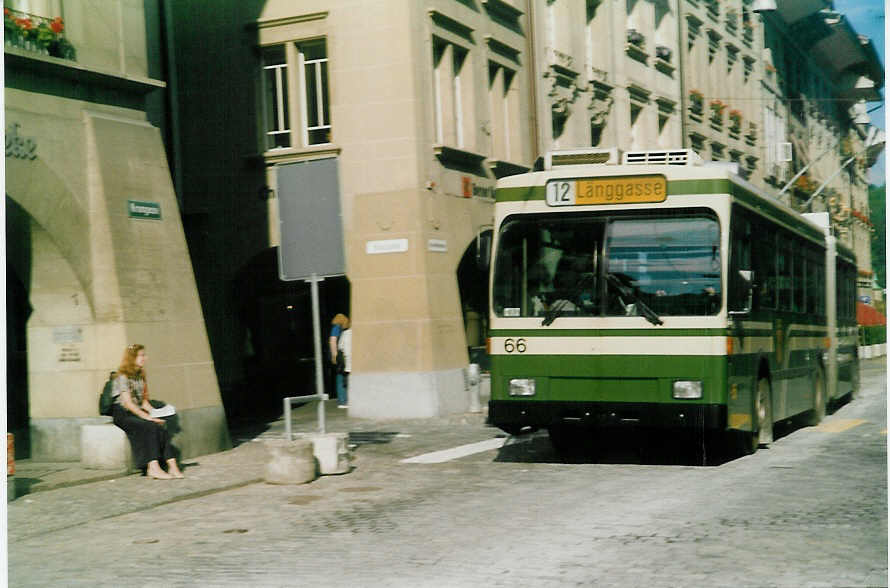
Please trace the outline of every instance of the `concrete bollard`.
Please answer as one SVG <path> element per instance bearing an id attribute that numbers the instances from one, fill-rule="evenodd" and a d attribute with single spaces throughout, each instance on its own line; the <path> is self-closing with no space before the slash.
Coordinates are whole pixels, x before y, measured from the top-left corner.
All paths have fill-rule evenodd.
<path id="1" fill-rule="evenodd" d="M 351 469 L 352 455 L 348 448 L 348 433 L 308 433 L 301 437 L 312 442 L 314 455 L 318 462 L 320 475 L 348 473 Z"/>
<path id="2" fill-rule="evenodd" d="M 467 381 L 470 395 L 469 402 L 469 412 L 476 413 L 481 412 L 482 410 L 480 399 L 480 365 L 475 363 L 470 363 L 467 372 Z"/>
<path id="3" fill-rule="evenodd" d="M 267 440 L 266 446 L 270 454 L 270 459 L 266 466 L 265 475 L 265 482 L 275 484 L 302 484 L 313 481 L 316 477 L 317 471 L 312 442 L 305 439 L 291 440 Z"/>

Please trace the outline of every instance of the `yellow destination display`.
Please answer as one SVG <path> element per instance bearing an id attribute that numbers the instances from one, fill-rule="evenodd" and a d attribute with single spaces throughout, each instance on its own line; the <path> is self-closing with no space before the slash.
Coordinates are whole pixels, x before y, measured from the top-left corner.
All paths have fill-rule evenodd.
<path id="1" fill-rule="evenodd" d="M 600 204 L 648 203 L 665 201 L 667 193 L 665 176 L 633 176 L 635 177 L 604 178 L 577 180 L 576 184 L 575 205 Z"/>

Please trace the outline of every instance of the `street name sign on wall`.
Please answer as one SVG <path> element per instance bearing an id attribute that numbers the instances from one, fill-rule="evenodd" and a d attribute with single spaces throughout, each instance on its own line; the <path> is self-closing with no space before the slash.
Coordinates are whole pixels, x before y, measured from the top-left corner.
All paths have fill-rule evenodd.
<path id="1" fill-rule="evenodd" d="M 129 218 L 160 220 L 162 219 L 161 212 L 160 203 L 156 202 L 151 202 L 128 200 L 127 205 L 128 214 Z"/>
<path id="2" fill-rule="evenodd" d="M 400 253 L 408 251 L 409 244 L 407 238 L 403 238 L 399 239 L 378 240 L 366 241 L 366 254 L 377 254 Z"/>
<path id="3" fill-rule="evenodd" d="M 345 275 L 345 261 L 338 175 L 338 159 L 332 158 L 302 162 L 279 165 L 277 169 L 277 197 L 280 225 L 281 242 L 279 248 L 279 277 L 285 281 L 307 280 L 314 275 L 320 278 Z"/>

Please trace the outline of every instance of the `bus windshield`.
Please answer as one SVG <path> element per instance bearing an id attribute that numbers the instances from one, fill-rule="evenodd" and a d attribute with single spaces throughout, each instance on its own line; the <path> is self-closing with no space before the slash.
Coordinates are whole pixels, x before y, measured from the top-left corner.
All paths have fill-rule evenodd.
<path id="1" fill-rule="evenodd" d="M 545 317 L 545 325 L 558 316 L 644 316 L 654 324 L 660 324 L 659 316 L 696 316 L 717 314 L 721 306 L 721 265 L 719 224 L 712 212 L 684 211 L 670 216 L 605 216 L 570 214 L 557 214 L 518 216 L 507 219 L 500 229 L 492 295 L 496 315 L 506 317 Z"/>

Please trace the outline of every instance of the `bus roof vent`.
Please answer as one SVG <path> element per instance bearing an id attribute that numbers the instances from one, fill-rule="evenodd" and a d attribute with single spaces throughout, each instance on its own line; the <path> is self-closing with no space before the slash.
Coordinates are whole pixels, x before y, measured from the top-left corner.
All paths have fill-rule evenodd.
<path id="1" fill-rule="evenodd" d="M 671 165 L 701 165 L 703 160 L 695 151 L 687 149 L 677 149 L 675 150 L 639 151 L 631 151 L 624 154 L 623 159 L 623 164 Z"/>
<path id="2" fill-rule="evenodd" d="M 548 152 L 545 156 L 545 169 L 552 169 L 558 167 L 577 165 L 606 164 L 618 164 L 620 161 L 620 151 L 616 148 L 608 149 L 561 150 Z"/>

